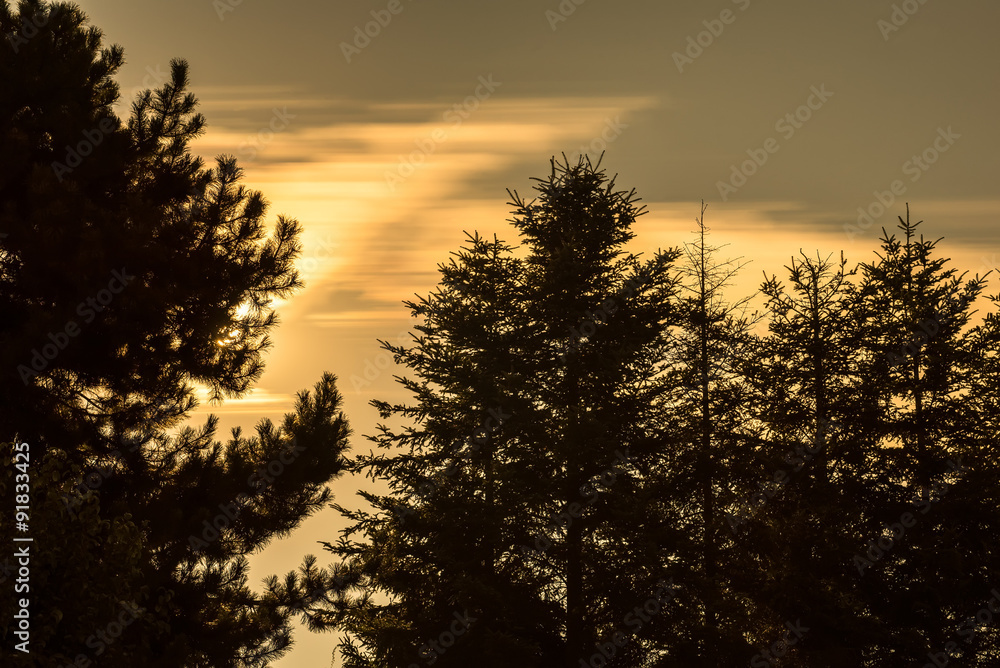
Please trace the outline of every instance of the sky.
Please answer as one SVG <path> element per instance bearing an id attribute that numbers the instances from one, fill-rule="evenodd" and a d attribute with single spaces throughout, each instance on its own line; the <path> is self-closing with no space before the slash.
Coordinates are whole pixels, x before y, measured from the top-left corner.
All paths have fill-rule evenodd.
<path id="1" fill-rule="evenodd" d="M 393 381 L 394 367 L 376 340 L 405 341 L 413 323 L 402 301 L 434 289 L 438 268 L 472 231 L 516 243 L 507 188 L 530 197 L 533 178 L 547 175 L 551 156 L 606 153 L 602 164 L 624 190 L 635 188 L 649 212 L 635 224 L 632 250 L 646 253 L 691 242 L 702 199 L 708 206 L 705 220 L 722 256 L 749 260 L 733 287 L 733 300 L 754 293 L 765 273 L 778 275 L 800 249 L 810 255 L 844 254 L 850 264 L 873 260 L 883 225 L 892 230 L 908 204 L 921 229 L 959 269 L 981 274 L 1000 265 L 1000 198 L 995 181 L 1000 161 L 1000 128 L 997 124 L 1000 4 L 992 0 L 838 0 L 731 0 L 654 2 L 650 0 L 393 0 L 279 3 L 262 0 L 83 0 L 80 5 L 109 42 L 124 46 L 127 61 L 118 78 L 125 101 L 166 81 L 171 58 L 184 58 L 209 131 L 193 146 L 209 163 L 222 153 L 238 157 L 247 182 L 271 202 L 270 215 L 294 217 L 304 226 L 303 291 L 276 306 L 281 319 L 262 379 L 246 398 L 200 407 L 195 421 L 216 413 L 224 430 L 279 417 L 328 370 L 338 375 L 355 451 L 367 451 L 378 420 L 370 399 L 406 400 Z M 253 577 L 295 569 L 307 552 L 323 557 L 317 540 L 334 540 L 342 522 L 330 509 L 308 519 L 297 531 L 251 558 Z M 331 666 L 336 637 L 297 629 L 294 649 L 275 666 Z M 343 478 L 333 485 L 338 502 L 355 506 L 354 491 L 371 482 Z"/>

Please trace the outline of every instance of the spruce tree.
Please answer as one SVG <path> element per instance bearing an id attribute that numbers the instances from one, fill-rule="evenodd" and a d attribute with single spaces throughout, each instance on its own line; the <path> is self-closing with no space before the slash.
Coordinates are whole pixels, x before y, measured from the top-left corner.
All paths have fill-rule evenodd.
<path id="1" fill-rule="evenodd" d="M 533 349 L 550 351 L 537 371 L 539 392 L 534 402 L 546 408 L 533 419 L 546 428 L 541 442 L 551 458 L 553 479 L 541 498 L 542 518 L 555 517 L 586 503 L 592 507 L 556 535 L 561 539 L 534 564 L 560 592 L 566 645 L 562 665 L 575 667 L 601 656 L 600 648 L 613 645 L 618 666 L 643 665 L 655 625 L 649 619 L 639 628 L 628 623 L 630 613 L 651 598 L 673 599 L 676 583 L 670 583 L 662 564 L 651 558 L 657 549 L 649 530 L 658 517 L 656 500 L 648 488 L 664 447 L 661 413 L 667 387 L 661 382 L 669 342 L 664 330 L 679 319 L 677 301 L 678 277 L 673 266 L 681 251 L 664 249 L 645 262 L 623 249 L 632 238 L 631 223 L 645 212 L 633 191 L 614 191 L 615 183 L 587 161 L 574 166 L 554 164 L 548 179 L 539 182 L 540 201 L 536 204 L 513 198 L 518 208 L 514 223 L 528 247 L 528 285 L 534 289 L 527 305 L 533 322 L 544 328 Z M 619 633 L 624 645 L 614 641 Z"/>
<path id="2" fill-rule="evenodd" d="M 743 377 L 746 358 L 753 353 L 750 332 L 756 317 L 745 314 L 748 297 L 732 303 L 723 292 L 743 265 L 737 260 L 717 261 L 719 249 L 708 244 L 704 202 L 697 223 L 696 240 L 684 246 L 685 261 L 680 268 L 680 317 L 665 333 L 669 340 L 663 379 L 665 401 L 659 415 L 663 443 L 651 485 L 660 507 L 661 519 L 655 533 L 659 542 L 659 560 L 680 585 L 680 601 L 664 617 L 656 636 L 656 666 L 719 665 L 748 660 L 746 634 L 758 615 L 747 596 L 745 555 L 737 554 L 727 511 L 747 470 L 756 436 L 748 426 L 748 389 Z"/>
<path id="3" fill-rule="evenodd" d="M 768 333 L 760 339 L 760 352 L 747 377 L 756 391 L 754 418 L 762 433 L 756 466 L 756 486 L 746 491 L 734 529 L 740 543 L 760 556 L 758 595 L 766 603 L 776 626 L 757 642 L 765 647 L 781 636 L 783 622 L 801 620 L 809 635 L 793 648 L 787 660 L 811 666 L 862 665 L 863 650 L 876 647 L 884 639 L 878 618 L 867 609 L 865 585 L 845 563 L 845 555 L 855 549 L 863 525 L 886 501 L 871 484 L 867 467 L 879 442 L 871 426 L 879 420 L 875 404 L 866 393 L 864 349 L 869 320 L 862 306 L 860 292 L 843 256 L 835 263 L 828 258 L 801 253 L 786 266 L 788 285 L 772 275 L 761 286 L 767 302 Z"/>
<path id="4" fill-rule="evenodd" d="M 662 329 L 673 319 L 675 279 L 670 267 L 679 252 L 666 250 L 645 262 L 623 250 L 640 209 L 632 192 L 618 191 L 597 164 L 553 162 L 549 177 L 538 180 L 539 199 L 529 202 L 512 192 L 513 223 L 527 246 L 524 255 L 499 240 L 487 241 L 474 235 L 450 263 L 442 266 L 439 290 L 407 306 L 422 320 L 411 346 L 382 345 L 416 376 L 399 379 L 415 396 L 414 405 L 375 403 L 384 418 L 404 418 L 405 428 L 382 427 L 372 439 L 384 452 L 356 458 L 355 469 L 389 484 L 390 495 L 364 494 L 372 510 L 343 511 L 354 523 L 330 550 L 344 561 L 327 575 L 348 574 L 332 605 L 311 612 L 316 627 L 338 625 L 350 634 L 341 648 L 348 666 L 409 665 L 432 659 L 440 665 L 580 666 L 618 633 L 627 643 L 616 649 L 618 665 L 642 666 L 652 626 L 633 634 L 621 621 L 656 592 L 667 597 L 661 564 L 648 560 L 653 545 L 647 534 L 656 501 L 645 491 L 663 441 L 656 415 L 663 388 L 657 381 L 666 344 Z M 451 622 L 476 620 L 459 634 Z"/>
<path id="5" fill-rule="evenodd" d="M 940 652 L 950 642 L 961 642 L 957 634 L 975 602 L 987 600 L 997 578 L 997 562 L 988 546 L 997 525 L 996 492 L 995 434 L 982 428 L 996 417 L 989 409 L 988 373 L 997 349 L 989 318 L 983 326 L 971 326 L 977 302 L 985 286 L 986 276 L 967 279 L 935 252 L 938 241 L 918 236 L 919 222 L 911 224 L 908 209 L 906 219 L 900 218 L 901 239 L 885 232 L 878 260 L 864 265 L 863 297 L 873 320 L 865 347 L 868 354 L 864 374 L 874 390 L 867 392 L 879 409 L 879 448 L 869 465 L 869 486 L 883 491 L 890 501 L 873 513 L 863 531 L 877 548 L 867 546 L 858 567 L 870 596 L 868 604 L 892 633 L 875 654 L 875 665 L 897 665 L 902 660 Z M 968 658 L 971 652 L 964 646 L 960 653 Z"/>

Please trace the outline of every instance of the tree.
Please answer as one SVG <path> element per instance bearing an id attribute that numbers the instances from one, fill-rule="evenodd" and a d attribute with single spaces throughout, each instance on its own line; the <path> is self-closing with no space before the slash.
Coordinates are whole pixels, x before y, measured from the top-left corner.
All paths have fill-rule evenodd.
<path id="1" fill-rule="evenodd" d="M 30 531 L 13 533 L 10 520 L 3 521 L 4 536 L 31 537 L 32 543 L 14 543 L 0 565 L 0 585 L 12 595 L 1 598 L 4 621 L 4 656 L 11 665 L 68 665 L 79 655 L 99 651 L 101 660 L 127 664 L 148 655 L 148 644 L 141 638 L 114 628 L 121 636 L 109 644 L 108 625 L 125 623 L 132 628 L 136 617 L 145 617 L 134 596 L 143 588 L 141 531 L 129 515 L 103 519 L 95 497 L 79 504 L 75 521 L 68 523 L 64 498 L 70 492 L 81 469 L 68 463 L 63 452 L 52 450 L 41 462 L 31 457 L 29 466 L 23 464 L 32 453 L 29 447 L 18 447 L 20 469 L 14 467 L 14 453 L 4 453 L 0 475 L 0 497 L 27 506 Z M 16 603 L 23 598 L 29 602 L 26 617 Z M 25 617 L 29 634 L 15 635 Z M 29 567 L 25 573 L 20 571 L 21 565 Z"/>
<path id="2" fill-rule="evenodd" d="M 677 585 L 668 582 L 661 564 L 649 558 L 655 547 L 647 533 L 656 518 L 656 501 L 648 489 L 664 447 L 661 416 L 666 387 L 661 381 L 669 341 L 663 332 L 679 318 L 677 304 L 678 277 L 672 266 L 681 253 L 676 248 L 659 251 L 646 263 L 623 249 L 634 236 L 630 225 L 645 212 L 634 191 L 615 191 L 615 181 L 585 160 L 575 166 L 554 163 L 548 179 L 539 182 L 540 203 L 528 203 L 515 196 L 513 202 L 518 208 L 513 221 L 529 248 L 526 283 L 531 290 L 526 306 L 540 331 L 531 349 L 543 352 L 533 403 L 543 409 L 530 419 L 544 430 L 525 439 L 538 444 L 549 459 L 548 489 L 541 489 L 537 514 L 545 521 L 572 510 L 586 496 L 590 510 L 555 534 L 562 539 L 535 560 L 534 568 L 545 574 L 549 588 L 558 592 L 565 646 L 560 665 L 576 667 L 592 659 L 600 645 L 613 644 L 619 665 L 641 665 L 653 627 L 648 619 L 638 628 L 628 624 L 631 612 L 653 597 L 666 609 Z"/>
<path id="3" fill-rule="evenodd" d="M 899 220 L 902 239 L 884 232 L 877 260 L 860 265 L 861 280 L 855 285 L 842 257 L 838 267 L 821 258 L 792 259 L 789 290 L 772 276 L 764 285 L 770 318 L 769 336 L 761 341 L 764 353 L 750 376 L 759 395 L 757 415 L 763 434 L 762 464 L 777 473 L 762 492 L 771 497 L 743 528 L 743 544 L 761 553 L 760 596 L 779 618 L 802 619 L 810 637 L 786 656 L 793 666 L 894 666 L 928 657 L 937 663 L 960 657 L 969 665 L 989 665 L 996 657 L 996 639 L 968 617 L 990 597 L 997 563 L 987 537 L 996 528 L 996 470 L 993 393 L 996 343 L 992 313 L 981 326 L 969 326 L 986 277 L 965 278 L 934 253 L 937 242 L 918 238 L 908 214 Z"/>
<path id="4" fill-rule="evenodd" d="M 578 666 L 618 634 L 626 643 L 615 647 L 621 665 L 642 665 L 650 629 L 623 628 L 623 618 L 655 594 L 666 602 L 673 592 L 656 563 L 647 560 L 652 546 L 643 531 L 656 505 L 645 488 L 663 440 L 656 416 L 663 388 L 657 380 L 666 344 L 662 329 L 673 319 L 676 250 L 662 251 L 646 263 L 621 248 L 634 236 L 629 227 L 641 212 L 633 192 L 615 191 L 614 182 L 588 160 L 574 165 L 554 162 L 548 178 L 538 180 L 539 200 L 527 202 L 513 192 L 514 223 L 528 249 L 522 258 L 503 242 L 474 236 L 449 264 L 440 266 L 442 281 L 436 293 L 406 305 L 422 320 L 411 346 L 382 345 L 417 376 L 398 379 L 416 397 L 413 406 L 373 402 L 384 418 L 399 417 L 411 424 L 399 430 L 384 426 L 370 439 L 386 452 L 356 458 L 353 469 L 389 484 L 389 495 L 362 494 L 372 510 L 342 511 L 353 523 L 329 550 L 343 561 L 326 575 L 346 574 L 337 600 L 311 611 L 316 628 L 338 625 L 350 635 L 341 648 L 348 666 L 408 665 L 431 659 L 444 665 Z M 460 631 L 450 625 L 457 620 L 470 623 Z"/>
<path id="5" fill-rule="evenodd" d="M 171 434 L 195 405 L 195 386 L 207 386 L 215 400 L 243 396 L 260 376 L 276 316 L 270 302 L 302 286 L 293 264 L 300 251 L 298 223 L 282 217 L 269 235 L 264 197 L 240 185 L 241 171 L 233 158 L 222 156 L 210 170 L 188 148 L 204 127 L 183 61 L 172 61 L 170 82 L 138 96 L 125 122 L 111 108 L 120 94 L 113 78 L 124 59 L 120 47 L 101 48 L 101 35 L 75 6 L 24 0 L 15 11 L 0 3 L 0 31 L 10 47 L 0 48 L 0 155 L 0 370 L 0 432 L 30 444 L 33 466 L 40 463 L 46 476 L 32 475 L 35 530 L 53 540 L 44 558 L 34 562 L 33 616 L 46 646 L 33 648 L 33 659 L 52 666 L 97 651 L 85 645 L 95 619 L 115 619 L 114 599 L 133 601 L 146 610 L 108 654 L 142 665 L 259 666 L 287 650 L 289 614 L 302 600 L 252 592 L 246 586 L 246 556 L 291 529 L 330 499 L 326 483 L 341 472 L 349 432 L 333 376 L 326 374 L 278 427 L 264 420 L 250 438 L 237 431 L 224 443 L 215 440 L 216 420 Z M 80 579 L 78 558 L 88 560 L 91 578 Z M 4 514 L 0 526 L 9 537 L 12 519 Z M 65 498 L 57 522 L 53 498 Z M 121 569 L 121 579 L 98 564 Z M 4 619 L 13 603 L 3 598 Z"/>
<path id="6" fill-rule="evenodd" d="M 760 556 L 758 596 L 767 603 L 778 623 L 759 643 L 764 647 L 781 635 L 781 625 L 787 620 L 800 620 L 809 631 L 808 641 L 797 645 L 789 656 L 803 666 L 863 665 L 863 657 L 885 641 L 885 625 L 868 609 L 866 585 L 845 560 L 863 536 L 861 528 L 887 500 L 869 476 L 869 465 L 878 449 L 878 407 L 864 373 L 866 343 L 872 317 L 863 307 L 860 290 L 851 280 L 858 270 L 849 270 L 842 254 L 838 264 L 817 255 L 815 259 L 801 252 L 786 266 L 788 286 L 772 275 L 761 287 L 767 300 L 768 336 L 760 338 L 760 354 L 747 377 L 755 389 L 755 420 L 762 428 L 756 487 L 747 491 L 737 533 L 740 543 Z"/>
<path id="7" fill-rule="evenodd" d="M 978 588 L 986 581 L 995 582 L 1000 557 L 990 536 L 997 532 L 997 482 L 1000 478 L 999 461 L 1000 442 L 996 436 L 1000 431 L 1000 316 L 997 311 L 1000 295 L 992 294 L 987 297 L 990 308 L 982 323 L 967 331 L 971 348 L 979 352 L 973 369 L 966 379 L 968 409 L 973 413 L 974 420 L 967 438 L 957 444 L 955 455 L 963 459 L 965 471 L 961 481 L 965 492 L 951 509 L 951 516 L 961 534 L 961 542 L 948 553 L 949 558 L 957 555 L 967 575 L 963 583 L 966 597 L 965 602 L 956 605 L 949 630 L 955 630 L 954 621 L 958 622 L 959 644 L 967 646 L 961 652 L 969 665 L 984 668 L 1000 661 L 1000 637 L 994 628 L 984 625 L 983 608 L 997 607 L 997 589 L 991 586 L 987 592 Z"/>
<path id="8" fill-rule="evenodd" d="M 685 261 L 681 266 L 679 319 L 665 332 L 669 339 L 663 384 L 666 400 L 660 414 L 663 443 L 652 482 L 653 496 L 659 500 L 660 521 L 656 527 L 661 568 L 668 569 L 682 586 L 682 599 L 657 630 L 656 666 L 728 665 L 749 660 L 747 634 L 762 620 L 747 580 L 750 567 L 733 538 L 731 512 L 738 490 L 746 488 L 757 438 L 750 426 L 749 393 L 744 370 L 755 353 L 750 332 L 757 318 L 745 314 L 748 298 L 729 303 L 723 292 L 742 265 L 737 261 L 716 261 L 719 248 L 708 245 L 703 202 L 695 241 L 684 246 Z"/>
<path id="9" fill-rule="evenodd" d="M 992 501 L 997 495 L 996 433 L 983 428 L 996 418 L 989 403 L 991 362 L 997 351 L 990 318 L 981 326 L 971 327 L 974 307 L 985 285 L 986 276 L 968 279 L 935 253 L 937 242 L 916 235 L 920 223 L 911 223 L 908 208 L 906 219 L 900 218 L 901 240 L 885 232 L 878 260 L 863 265 L 862 294 L 872 322 L 866 343 L 867 361 L 862 373 L 874 389 L 868 392 L 878 409 L 879 447 L 869 465 L 868 485 L 881 489 L 889 502 L 872 514 L 864 529 L 868 541 L 878 542 L 860 564 L 871 597 L 867 602 L 891 632 L 887 641 L 880 643 L 875 665 L 898 665 L 898 656 L 927 656 L 953 642 L 974 601 L 988 599 L 1000 564 L 987 546 L 1000 518 Z M 978 646 L 996 653 L 996 637 L 987 635 Z M 972 648 L 962 648 L 961 655 L 970 658 Z"/>

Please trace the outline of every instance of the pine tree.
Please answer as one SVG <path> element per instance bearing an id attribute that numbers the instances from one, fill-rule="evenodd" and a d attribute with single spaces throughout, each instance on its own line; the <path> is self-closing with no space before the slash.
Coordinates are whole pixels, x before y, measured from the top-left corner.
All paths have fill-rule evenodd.
<path id="1" fill-rule="evenodd" d="M 267 232 L 265 198 L 240 184 L 241 172 L 234 159 L 222 156 L 210 170 L 188 148 L 204 127 L 183 61 L 172 62 L 169 82 L 136 98 L 126 122 L 112 110 L 120 92 L 113 78 L 124 60 L 120 47 L 101 47 L 101 34 L 75 6 L 25 0 L 14 10 L 0 3 L 0 32 L 7 43 L 0 50 L 0 155 L 0 373 L 0 433 L 31 445 L 34 530 L 48 541 L 45 554 L 33 562 L 32 622 L 39 631 L 31 658 L 41 665 L 68 665 L 81 654 L 98 659 L 87 638 L 118 616 L 118 601 L 134 602 L 145 610 L 107 653 L 125 665 L 262 666 L 288 649 L 290 612 L 303 604 L 301 597 L 252 592 L 246 585 L 246 556 L 291 529 L 330 500 L 326 483 L 341 471 L 348 430 L 333 376 L 325 375 L 279 426 L 263 421 L 250 438 L 237 431 L 225 444 L 216 440 L 214 417 L 201 427 L 172 432 L 195 406 L 195 385 L 203 385 L 218 399 L 243 396 L 261 375 L 269 333 L 277 323 L 271 300 L 289 295 L 301 285 L 293 263 L 300 251 L 298 223 L 281 217 L 272 233 Z M 8 494 L 16 490 L 11 467 L 0 484 Z M 10 537 L 13 518 L 4 513 L 0 527 Z M 3 596 L 3 617 L 13 613 L 13 601 Z"/>
<path id="2" fill-rule="evenodd" d="M 338 625 L 351 635 L 341 648 L 347 666 L 404 665 L 439 659 L 443 665 L 459 665 L 486 657 L 507 657 L 490 666 L 516 660 L 537 666 L 539 651 L 551 655 L 559 637 L 547 624 L 556 610 L 538 599 L 539 587 L 511 547 L 531 544 L 530 526 L 537 523 L 527 514 L 523 479 L 545 481 L 542 471 L 532 471 L 524 448 L 508 436 L 511 421 L 532 408 L 520 395 L 532 375 L 531 361 L 523 359 L 526 319 L 519 281 L 523 267 L 505 243 L 473 235 L 448 265 L 441 265 L 442 280 L 437 292 L 406 305 L 420 318 L 413 346 L 381 344 L 419 376 L 399 380 L 418 399 L 415 407 L 374 402 L 384 419 L 397 415 L 415 422 L 399 432 L 384 426 L 371 440 L 397 456 L 374 454 L 357 457 L 352 469 L 387 481 L 392 495 L 362 494 L 375 510 L 341 511 L 355 523 L 338 544 L 326 546 L 347 562 L 329 574 L 342 576 L 333 608 L 316 607 L 308 612 L 316 629 Z M 390 594 L 390 603 L 375 603 L 369 595 Z M 357 532 L 367 541 L 349 540 Z M 345 593 L 362 593 L 355 599 Z"/>
<path id="3" fill-rule="evenodd" d="M 934 253 L 937 242 L 918 238 L 908 216 L 899 220 L 904 239 L 885 233 L 877 260 L 861 265 L 861 283 L 852 283 L 843 258 L 837 268 L 827 260 L 804 258 L 789 265 L 790 289 L 772 277 L 764 283 L 770 317 L 769 336 L 761 340 L 764 353 L 749 378 L 754 380 L 763 438 L 762 465 L 786 474 L 767 486 L 773 495 L 743 528 L 742 541 L 762 554 L 760 598 L 777 618 L 802 618 L 810 636 L 784 658 L 792 666 L 891 666 L 961 656 L 972 665 L 988 665 L 995 638 L 977 633 L 976 645 L 942 653 L 949 642 L 956 643 L 974 601 L 988 599 L 996 565 L 986 537 L 995 523 L 996 468 L 991 458 L 996 438 L 981 426 L 991 420 L 989 366 L 997 348 L 988 325 L 968 327 L 985 278 L 965 279 Z M 800 472 L 787 474 L 791 462 Z"/>

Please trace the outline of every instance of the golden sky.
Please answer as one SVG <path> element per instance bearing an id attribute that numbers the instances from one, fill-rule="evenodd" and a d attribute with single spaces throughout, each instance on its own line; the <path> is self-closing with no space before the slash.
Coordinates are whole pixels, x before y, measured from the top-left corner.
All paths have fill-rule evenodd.
<path id="1" fill-rule="evenodd" d="M 327 369 L 338 375 L 359 451 L 377 421 L 369 399 L 401 399 L 375 339 L 401 340 L 412 323 L 401 300 L 432 290 L 437 268 L 472 230 L 515 242 L 506 187 L 529 194 L 532 176 L 545 176 L 551 155 L 607 151 L 604 164 L 624 189 L 635 187 L 650 212 L 635 225 L 634 249 L 648 251 L 690 242 L 701 199 L 710 205 L 705 219 L 724 256 L 751 260 L 731 292 L 734 299 L 754 291 L 764 272 L 779 273 L 796 252 L 845 253 L 850 263 L 872 260 L 881 226 L 892 226 L 907 200 L 927 237 L 946 237 L 939 248 L 960 268 L 982 273 L 1000 264 L 1000 197 L 996 185 L 1000 131 L 997 125 L 1000 5 L 993 0 L 905 0 L 654 2 L 650 0 L 391 0 L 281 3 L 270 0 L 147 0 L 135 3 L 85 0 L 79 4 L 110 41 L 124 46 L 128 63 L 119 77 L 124 97 L 163 81 L 172 57 L 186 58 L 209 130 L 195 147 L 208 161 L 223 152 L 239 157 L 249 185 L 263 192 L 277 214 L 299 219 L 306 231 L 300 268 L 308 286 L 278 308 L 282 318 L 262 381 L 247 398 L 201 409 L 221 416 L 223 430 L 283 415 L 300 389 L 310 388 Z M 342 525 L 334 511 L 325 511 L 251 560 L 253 577 L 292 570 Z M 330 666 L 335 637 L 298 630 L 294 650 L 278 666 Z M 335 485 L 338 501 L 352 506 L 356 480 Z M 873 217 L 864 230 L 858 225 L 859 207 Z"/>

